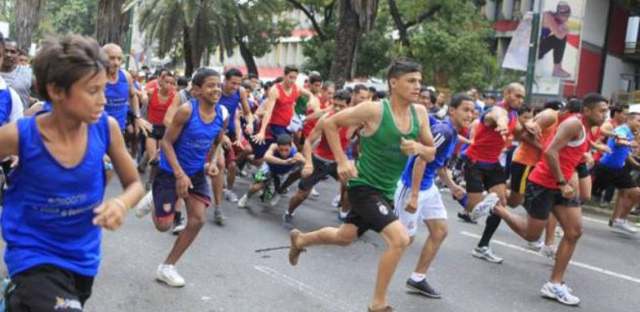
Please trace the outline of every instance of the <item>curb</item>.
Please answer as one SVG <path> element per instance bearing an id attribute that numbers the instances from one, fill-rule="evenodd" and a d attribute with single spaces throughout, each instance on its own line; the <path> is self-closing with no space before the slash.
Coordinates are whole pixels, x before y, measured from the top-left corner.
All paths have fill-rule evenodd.
<path id="1" fill-rule="evenodd" d="M 590 205 L 582 205 L 583 212 L 584 211 L 593 214 L 605 217 L 610 218 L 612 213 L 613 213 L 613 209 L 610 209 L 598 207 Z M 628 221 L 634 223 L 639 223 L 640 221 L 640 216 L 630 215 L 628 217 Z"/>

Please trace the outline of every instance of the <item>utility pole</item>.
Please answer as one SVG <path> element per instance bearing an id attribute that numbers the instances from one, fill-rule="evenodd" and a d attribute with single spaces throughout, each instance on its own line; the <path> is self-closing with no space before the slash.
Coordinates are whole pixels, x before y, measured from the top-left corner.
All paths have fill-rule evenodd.
<path id="1" fill-rule="evenodd" d="M 526 92 L 525 103 L 531 103 L 533 86 L 535 75 L 535 66 L 537 59 L 538 46 L 539 38 L 541 11 L 542 4 L 542 0 L 534 0 L 534 8 L 532 22 L 531 35 L 529 47 L 527 70 L 525 85 Z"/>

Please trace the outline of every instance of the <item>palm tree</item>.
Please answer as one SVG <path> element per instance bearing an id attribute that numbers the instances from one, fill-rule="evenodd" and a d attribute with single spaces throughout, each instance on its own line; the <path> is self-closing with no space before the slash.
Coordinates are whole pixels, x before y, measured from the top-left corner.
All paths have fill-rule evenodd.
<path id="1" fill-rule="evenodd" d="M 335 82 L 340 88 L 344 83 L 352 78 L 356 69 L 356 58 L 359 41 L 363 34 L 372 29 L 378 9 L 379 0 L 340 0 L 338 5 L 340 18 L 336 41 L 336 49 L 330 71 L 329 79 Z"/>
<path id="2" fill-rule="evenodd" d="M 42 14 L 46 5 L 46 0 L 19 0 L 15 2 L 15 13 L 14 13 L 16 25 L 15 29 L 16 35 L 16 40 L 19 48 L 24 51 L 29 51 L 31 44 L 32 34 L 37 28 L 39 23 L 42 18 Z"/>
<path id="3" fill-rule="evenodd" d="M 98 11 L 96 23 L 96 40 L 102 45 L 108 43 L 115 43 L 121 46 L 124 46 L 126 42 L 130 24 L 131 12 L 130 10 L 124 10 L 124 5 L 127 0 L 100 0 L 98 4 Z"/>

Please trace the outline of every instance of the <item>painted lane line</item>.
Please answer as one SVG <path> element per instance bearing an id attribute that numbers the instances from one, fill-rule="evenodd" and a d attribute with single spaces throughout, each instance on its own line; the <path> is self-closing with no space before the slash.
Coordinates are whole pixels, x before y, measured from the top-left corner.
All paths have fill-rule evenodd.
<path id="1" fill-rule="evenodd" d="M 277 271 L 269 267 L 259 265 L 255 265 L 254 268 L 270 277 L 302 292 L 331 306 L 332 310 L 349 311 L 357 311 L 351 305 L 338 299 L 334 296 L 327 294 L 293 278 Z"/>
<path id="2" fill-rule="evenodd" d="M 608 225 L 608 221 L 603 220 L 595 218 L 589 217 L 583 215 L 582 219 L 583 218 L 585 220 L 597 223 Z"/>
<path id="3" fill-rule="evenodd" d="M 638 278 L 615 272 L 587 264 L 575 261 L 570 261 L 570 264 L 579 267 L 595 272 L 600 273 L 611 276 L 637 283 L 640 283 L 640 278 Z M 540 253 L 529 249 L 497 240 L 493 239 L 491 242 L 502 246 L 517 250 L 545 258 L 548 258 Z M 462 230 L 461 234 L 466 236 L 475 238 L 480 240 L 481 236 L 471 233 Z"/>

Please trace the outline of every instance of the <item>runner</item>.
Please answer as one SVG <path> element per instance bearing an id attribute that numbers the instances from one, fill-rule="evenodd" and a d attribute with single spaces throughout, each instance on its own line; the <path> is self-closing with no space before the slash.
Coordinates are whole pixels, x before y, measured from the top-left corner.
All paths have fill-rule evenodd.
<path id="1" fill-rule="evenodd" d="M 130 207 L 138 202 L 144 193 L 132 159 L 127 152 L 117 122 L 103 113 L 105 102 L 103 91 L 107 82 L 106 68 L 109 64 L 99 45 L 92 39 L 76 35 L 67 35 L 59 39 L 47 39 L 42 42 L 34 63 L 39 95 L 45 100 L 53 103 L 53 110 L 3 126 L 0 130 L 0 158 L 17 154 L 21 160 L 12 177 L 16 181 L 9 188 L 5 196 L 2 219 L 3 238 L 7 245 L 4 251 L 5 261 L 13 286 L 5 298 L 7 311 L 82 311 L 82 307 L 91 294 L 94 280 L 100 265 L 102 228 L 117 231 Z M 119 196 L 103 202 L 105 191 L 105 179 L 103 158 L 106 153 L 111 157 L 124 190 Z"/>
<path id="2" fill-rule="evenodd" d="M 541 289 L 541 296 L 548 298 L 555 299 L 566 305 L 579 305 L 580 299 L 573 295 L 562 279 L 582 232 L 581 220 L 582 214 L 577 196 L 575 183 L 570 183 L 576 167 L 589 146 L 587 131 L 594 126 L 599 126 L 603 123 L 608 107 L 607 99 L 598 94 L 589 94 L 584 98 L 582 115 L 576 115 L 565 120 L 559 124 L 555 134 L 547 146 L 541 161 L 532 172 L 528 179 L 524 205 L 529 215 L 525 218 L 521 217 L 498 203 L 493 207 L 488 205 L 478 205 L 473 212 L 479 215 L 491 213 L 504 219 L 514 232 L 529 241 L 535 241 L 539 239 L 547 219 L 552 211 L 564 230 L 564 235 L 558 248 L 555 264 L 550 279 Z"/>
<path id="3" fill-rule="evenodd" d="M 270 205 L 274 207 L 278 200 L 276 199 L 280 193 L 282 179 L 301 163 L 304 164 L 305 162 L 304 158 L 293 145 L 293 139 L 287 134 L 279 135 L 275 144 L 271 144 L 264 157 L 266 162 L 254 176 L 254 182 L 249 189 L 241 198 L 238 202 L 238 208 L 245 208 L 250 197 L 261 190 L 274 197 L 264 196 L 264 200 L 270 200 Z M 273 183 L 273 187 L 269 186 Z"/>
<path id="4" fill-rule="evenodd" d="M 21 99 L 17 92 L 8 86 L 1 74 L 0 77 L 0 126 L 1 126 L 9 122 L 14 122 L 23 117 L 23 104 Z M 4 40 L 0 32 L 0 64 L 3 63 L 4 55 Z"/>
<path id="5" fill-rule="evenodd" d="M 601 133 L 600 143 L 607 144 L 607 139 L 610 137 L 615 137 L 615 128 L 626 123 L 626 117 L 629 111 L 629 105 L 618 103 L 610 106 L 610 119 L 607 121 L 600 127 Z M 598 187 L 594 187 L 592 191 L 593 196 L 597 199 L 601 207 L 607 207 L 613 199 L 615 192 L 615 185 L 603 185 L 603 188 Z M 594 156 L 594 162 L 598 163 L 603 153 L 597 153 Z"/>
<path id="6" fill-rule="evenodd" d="M 512 135 L 518 121 L 517 110 L 522 104 L 525 94 L 525 88 L 520 83 L 511 83 L 504 91 L 503 101 L 481 114 L 480 121 L 474 133 L 474 140 L 466 152 L 467 156 L 465 167 L 465 174 L 466 188 L 468 195 L 468 201 L 467 212 L 478 204 L 501 202 L 506 205 L 506 182 L 504 170 L 499 161 L 500 152 L 504 149 L 508 137 Z M 489 241 L 500 224 L 500 218 L 496 216 L 489 216 L 482 238 L 472 253 L 473 256 L 495 263 L 501 263 L 503 259 L 494 255 L 489 246 Z M 485 190 L 491 193 L 483 200 L 483 194 Z"/>
<path id="7" fill-rule="evenodd" d="M 374 297 L 369 306 L 369 311 L 394 311 L 387 303 L 386 296 L 388 285 L 399 261 L 409 241 L 406 230 L 394 215 L 392 202 L 396 186 L 407 160 L 408 156 L 418 154 L 427 161 L 432 161 L 435 153 L 426 110 L 421 106 L 411 104 L 417 101 L 421 83 L 421 66 L 407 58 L 393 61 L 389 69 L 387 79 L 391 93 L 391 99 L 380 102 L 366 102 L 337 114 L 324 121 L 325 135 L 338 164 L 338 173 L 342 181 L 349 181 L 349 199 L 352 207 L 345 223 L 338 228 L 327 227 L 314 232 L 304 234 L 295 229 L 291 231 L 291 245 L 289 260 L 291 265 L 296 265 L 300 254 L 307 247 L 315 245 L 349 245 L 370 229 L 379 233 L 389 245 L 380 259 Z M 362 152 L 356 168 L 347 158 L 340 143 L 338 129 L 342 127 L 360 126 L 364 126 L 361 141 Z M 426 145 L 416 142 L 417 138 Z"/>
<path id="8" fill-rule="evenodd" d="M 294 108 L 294 115 L 288 129 L 295 134 L 294 136 L 296 145 L 301 149 L 301 146 L 304 145 L 304 127 L 306 124 L 306 120 L 309 110 L 313 111 L 319 105 L 313 105 L 314 107 L 310 109 L 309 105 L 311 99 L 307 96 L 299 96 L 296 101 Z M 323 79 L 320 74 L 313 72 L 309 74 L 309 91 L 316 96 L 320 97 L 323 87 Z M 311 131 L 312 127 L 308 129 L 307 134 Z"/>
<path id="9" fill-rule="evenodd" d="M 157 279 L 173 287 L 181 287 L 185 285 L 185 279 L 177 273 L 175 265 L 197 236 L 205 221 L 205 209 L 210 203 L 210 188 L 206 179 L 206 175 L 214 176 L 222 173 L 217 171 L 216 156 L 220 155 L 220 144 L 228 122 L 228 114 L 223 105 L 217 105 L 221 94 L 219 73 L 211 69 L 204 68 L 197 71 L 192 81 L 192 85 L 198 97 L 180 106 L 172 118 L 161 143 L 159 172 L 154 181 L 152 189 L 136 208 L 136 215 L 143 215 L 153 210 L 153 220 L 157 230 L 163 232 L 172 229 L 176 202 L 180 199 L 185 199 L 188 217 L 185 229 L 178 237 L 165 261 L 159 265 L 156 275 Z M 207 154 L 213 155 L 205 168 Z"/>
<path id="10" fill-rule="evenodd" d="M 283 216 L 283 227 L 291 229 L 293 227 L 291 223 L 296 209 L 302 204 L 311 193 L 314 186 L 329 175 L 333 177 L 335 180 L 339 180 L 337 173 L 337 165 L 333 154 L 327 142 L 326 136 L 322 134 L 324 127 L 324 120 L 347 107 L 351 98 L 350 94 L 345 90 L 339 90 L 332 98 L 331 113 L 323 116 L 318 120 L 310 134 L 309 134 L 305 143 L 303 152 L 305 159 L 305 165 L 302 171 L 302 178 L 298 186 L 299 190 L 290 200 L 288 209 Z M 340 143 L 344 152 L 351 141 L 349 139 L 356 128 L 340 128 L 339 134 L 340 136 Z M 312 146 L 316 145 L 315 149 L 312 154 Z M 319 144 L 315 144 L 320 139 Z"/>
<path id="11" fill-rule="evenodd" d="M 148 161 L 156 170 L 152 169 L 149 180 L 153 182 L 157 169 L 157 165 L 159 162 L 158 154 L 159 144 L 164 136 L 166 130 L 165 119 L 169 107 L 174 106 L 180 106 L 181 100 L 174 88 L 175 82 L 175 76 L 167 70 L 159 79 L 158 87 L 151 90 L 147 90 L 148 104 L 148 119 L 152 126 L 152 131 L 146 139 L 146 153 Z"/>
<path id="12" fill-rule="evenodd" d="M 626 124 L 618 126 L 615 130 L 615 136 L 609 138 L 607 143 L 612 152 L 604 155 L 594 170 L 594 183 L 596 188 L 604 189 L 609 185 L 613 185 L 619 192 L 618 198 L 613 213 L 609 222 L 609 226 L 613 228 L 629 234 L 636 234 L 638 230 L 628 224 L 627 218 L 632 208 L 640 202 L 640 189 L 634 180 L 631 176 L 631 169 L 640 170 L 640 165 L 632 156 L 632 148 L 636 148 L 638 145 L 634 138 L 640 133 L 640 114 L 636 113 L 629 113 Z"/>
<path id="13" fill-rule="evenodd" d="M 426 296 L 434 298 L 440 298 L 441 294 L 430 286 L 426 279 L 426 273 L 439 248 L 447 235 L 447 213 L 438 189 L 434 184 L 436 173 L 458 200 L 464 196 L 465 190 L 451 180 L 450 173 L 445 166 L 451 157 L 458 141 L 458 133 L 465 127 L 469 127 L 473 116 L 474 104 L 473 99 L 465 94 L 457 94 L 451 99 L 449 114 L 450 120 L 431 125 L 431 130 L 437 150 L 434 161 L 428 163 L 416 156 L 411 157 L 405 168 L 396 190 L 394 204 L 397 209 L 396 214 L 407 230 L 412 242 L 417 232 L 418 222 L 422 221 L 429 230 L 429 236 L 424 245 L 415 269 L 405 284 L 408 288 Z"/>

